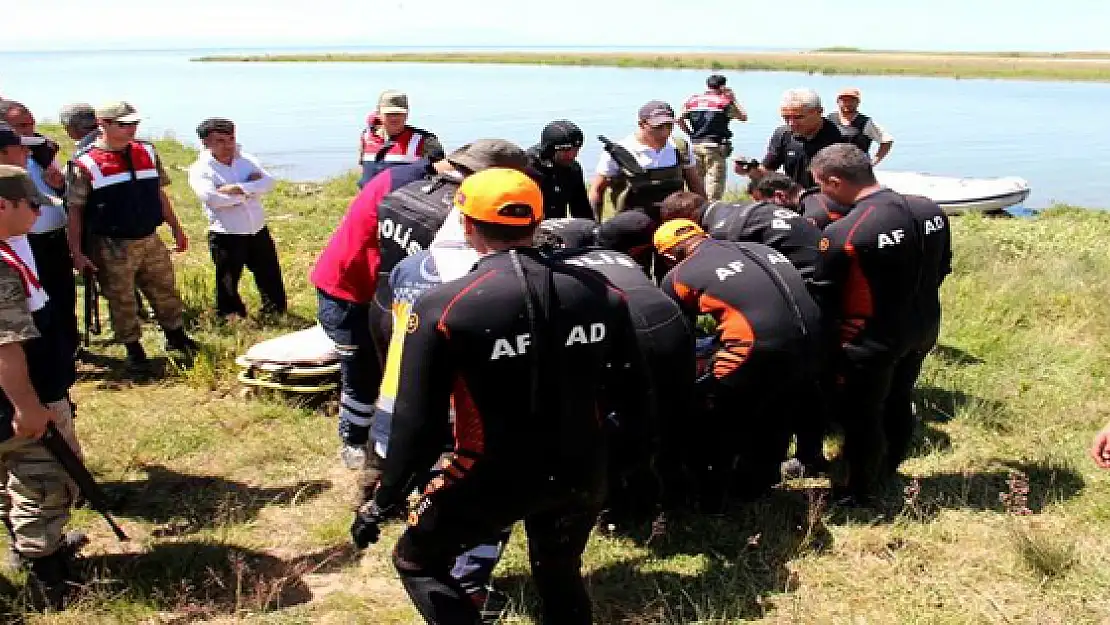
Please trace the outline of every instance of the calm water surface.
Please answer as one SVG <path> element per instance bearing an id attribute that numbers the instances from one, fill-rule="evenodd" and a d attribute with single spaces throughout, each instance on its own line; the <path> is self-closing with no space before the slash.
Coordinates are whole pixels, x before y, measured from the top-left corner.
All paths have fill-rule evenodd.
<path id="1" fill-rule="evenodd" d="M 411 94 L 413 124 L 437 132 L 448 149 L 479 137 L 503 137 L 527 146 L 535 142 L 544 123 L 560 116 L 577 121 L 589 139 L 580 159 L 591 173 L 600 151 L 596 134 L 619 138 L 633 130 L 637 108 L 647 99 L 662 98 L 676 106 L 702 86 L 708 71 L 487 65 L 314 63 L 195 63 L 188 60 L 208 51 L 0 53 L 0 94 L 28 103 L 39 119 L 52 119 L 61 105 L 73 101 L 131 100 L 146 117 L 141 132 L 147 136 L 169 133 L 190 144 L 198 144 L 193 129 L 206 116 L 226 116 L 237 121 L 241 143 L 284 177 L 303 180 L 331 176 L 355 166 L 358 133 L 380 90 L 397 87 Z M 838 88 L 850 84 L 863 89 L 863 110 L 895 136 L 895 148 L 883 168 L 966 176 L 1023 176 L 1034 188 L 1027 207 L 1039 208 L 1058 201 L 1093 207 L 1110 207 L 1110 132 L 1094 122 L 1110 102 L 1110 84 L 921 78 L 820 76 L 789 72 L 730 72 L 729 81 L 749 111 L 750 123 L 733 125 L 737 153 L 761 157 L 771 131 L 779 122 L 777 106 L 781 91 L 794 86 L 817 88 L 831 107 Z"/>

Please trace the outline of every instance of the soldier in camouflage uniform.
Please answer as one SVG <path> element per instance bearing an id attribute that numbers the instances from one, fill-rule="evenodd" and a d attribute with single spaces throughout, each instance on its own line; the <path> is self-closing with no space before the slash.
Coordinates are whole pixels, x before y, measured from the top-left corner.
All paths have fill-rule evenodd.
<path id="1" fill-rule="evenodd" d="M 188 239 L 163 188 L 171 183 L 152 144 L 134 140 L 140 118 L 134 107 L 125 102 L 115 102 L 96 108 L 96 114 L 102 133 L 92 145 L 75 156 L 67 186 L 66 202 L 69 213 L 69 245 L 76 270 L 94 272 L 108 303 L 115 338 L 126 346 L 128 366 L 143 367 L 148 361 L 140 342 L 141 332 L 134 289 L 136 285 L 149 300 L 170 348 L 188 353 L 196 349 L 196 345 L 183 331 L 183 304 L 175 285 L 174 271 L 168 250 L 155 230 L 165 221 L 170 227 L 178 253 L 187 250 Z"/>
<path id="2" fill-rule="evenodd" d="M 60 331 L 39 330 L 35 322 L 48 323 L 47 319 L 32 315 L 45 310 L 46 296 L 33 270 L 10 246 L 7 239 L 27 233 L 38 215 L 37 205 L 42 199 L 24 169 L 0 164 L 0 391 L 0 474 L 5 492 L 0 497 L 0 512 L 9 531 L 15 552 L 27 563 L 33 582 L 37 583 L 51 607 L 60 608 L 77 578 L 71 568 L 69 551 L 63 531 L 76 490 L 63 468 L 39 441 L 51 420 L 74 447 L 72 409 L 64 394 L 73 380 L 64 372 L 73 370 L 73 353 L 67 353 Z"/>

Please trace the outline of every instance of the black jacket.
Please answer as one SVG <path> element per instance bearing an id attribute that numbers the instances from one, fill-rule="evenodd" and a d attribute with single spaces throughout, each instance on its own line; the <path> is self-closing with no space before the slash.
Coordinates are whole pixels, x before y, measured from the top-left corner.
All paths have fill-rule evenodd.
<path id="1" fill-rule="evenodd" d="M 543 157 L 537 144 L 528 150 L 529 164 L 532 173 L 540 187 L 544 198 L 544 219 L 570 217 L 594 219 L 594 214 L 588 199 L 583 169 L 577 161 L 566 164 L 557 164 Z"/>
<path id="2" fill-rule="evenodd" d="M 374 500 L 384 509 L 399 503 L 420 482 L 439 456 L 444 439 L 450 440 L 449 405 L 454 405 L 453 451 L 439 487 L 499 488 L 537 490 L 550 483 L 589 490 L 603 488 L 605 464 L 604 439 L 599 410 L 606 392 L 640 398 L 648 377 L 639 357 L 625 296 L 591 271 L 544 259 L 537 249 L 521 249 L 485 256 L 469 275 L 426 291 L 416 303 L 409 323 L 389 446 L 381 484 Z M 627 369 L 607 365 L 626 362 L 638 365 Z"/>

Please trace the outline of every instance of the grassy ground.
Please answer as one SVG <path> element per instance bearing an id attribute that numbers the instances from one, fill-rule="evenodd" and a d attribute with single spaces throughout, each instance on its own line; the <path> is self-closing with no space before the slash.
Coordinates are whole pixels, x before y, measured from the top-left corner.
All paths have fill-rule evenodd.
<path id="1" fill-rule="evenodd" d="M 830 49 L 809 52 L 783 53 L 565 53 L 489 52 L 366 54 L 342 53 L 199 57 L 197 61 L 254 62 L 383 62 L 472 63 L 630 67 L 643 68 L 684 68 L 722 70 L 775 70 L 825 74 L 934 76 L 938 77 L 1110 81 L 1110 53 L 1060 53 L 1056 55 L 1011 52 L 991 53 L 934 53 L 867 51 L 851 49 Z"/>
<path id="2" fill-rule="evenodd" d="M 1084 456 L 1091 433 L 1109 418 L 1110 324 L 1103 307 L 1110 298 L 1110 214 L 1062 208 L 1034 220 L 955 219 L 956 271 L 944 287 L 946 320 L 940 348 L 930 358 L 920 384 L 922 427 L 903 480 L 892 485 L 881 511 L 848 513 L 825 505 L 823 482 L 797 482 L 722 519 L 682 518 L 664 541 L 646 545 L 642 536 L 592 538 L 585 563 L 600 623 L 730 623 L 752 618 L 771 623 L 1098 623 L 1110 620 L 1110 476 L 1100 474 Z M 118 517 L 134 540 L 121 546 L 89 511 L 79 511 L 73 524 L 91 532 L 93 541 L 87 552 L 94 581 L 80 605 L 61 615 L 23 614 L 17 598 L 10 619 L 28 623 L 410 623 L 417 620 L 387 560 L 398 526 L 362 557 L 347 548 L 353 477 L 337 465 L 334 420 L 326 411 L 271 396 L 245 398 L 234 380 L 232 358 L 258 339 L 309 325 L 315 307 L 305 274 L 354 192 L 352 176 L 313 186 L 282 183 L 268 201 L 269 219 L 280 248 L 294 313 L 274 326 L 260 327 L 256 319 L 227 328 L 212 321 L 212 270 L 203 245 L 203 219 L 180 170 L 192 156 L 175 144 L 159 143 L 174 180 L 172 194 L 195 245 L 176 261 L 191 325 L 206 350 L 191 372 L 167 364 L 164 378 L 142 384 L 117 376 L 123 349 L 101 340 L 93 348 L 107 358 L 103 366 L 86 366 L 73 395 L 80 406 L 79 428 L 92 469 L 122 502 Z M 535 604 L 519 534 L 498 571 L 499 584 L 514 600 L 506 623 L 532 623 Z M 148 325 L 145 337 L 151 356 L 162 355 L 160 332 Z M 253 286 L 245 286 L 253 311 L 258 307 Z"/>

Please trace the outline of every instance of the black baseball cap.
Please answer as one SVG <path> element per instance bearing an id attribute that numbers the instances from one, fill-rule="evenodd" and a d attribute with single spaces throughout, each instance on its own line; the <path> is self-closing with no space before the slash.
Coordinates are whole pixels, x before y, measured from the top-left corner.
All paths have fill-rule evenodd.
<path id="1" fill-rule="evenodd" d="M 726 83 L 726 77 L 722 75 L 717 74 L 713 74 L 708 77 L 706 83 L 709 88 L 718 88 L 723 87 Z"/>
<path id="2" fill-rule="evenodd" d="M 541 147 L 545 149 L 559 150 L 579 148 L 584 144 L 584 135 L 580 128 L 570 120 L 556 120 L 546 125 L 543 129 L 541 135 Z"/>

